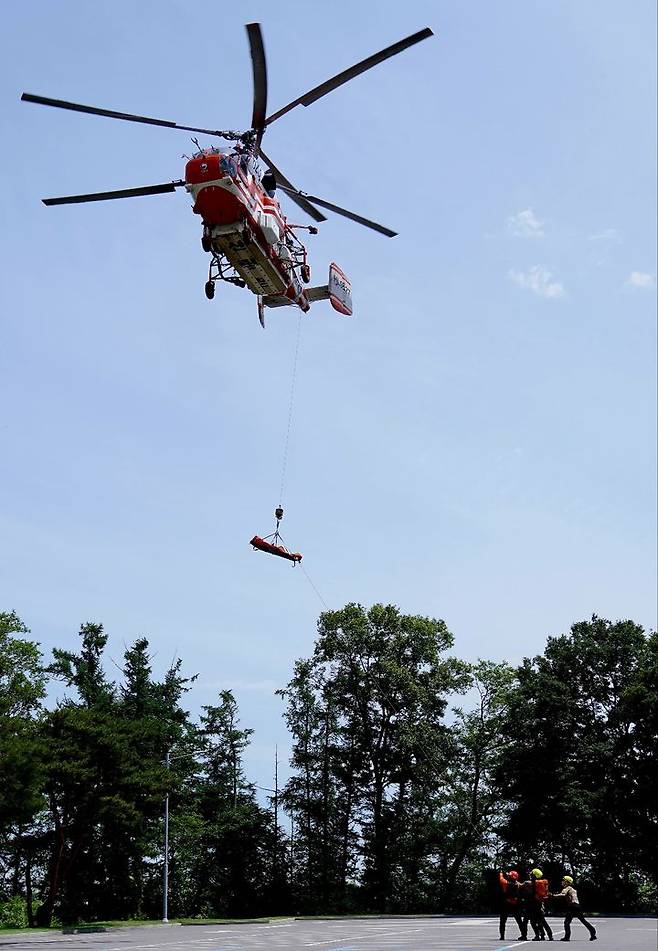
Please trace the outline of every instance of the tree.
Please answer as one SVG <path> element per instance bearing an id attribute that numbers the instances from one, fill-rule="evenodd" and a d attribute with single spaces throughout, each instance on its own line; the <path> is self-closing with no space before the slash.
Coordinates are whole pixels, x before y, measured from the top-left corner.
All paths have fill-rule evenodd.
<path id="1" fill-rule="evenodd" d="M 612 622 L 596 617 L 573 625 L 568 634 L 549 638 L 544 653 L 513 668 L 483 660 L 468 665 L 451 656 L 452 636 L 442 620 L 403 614 L 396 606 L 347 604 L 342 610 L 322 613 L 312 656 L 299 660 L 281 696 L 293 744 L 290 779 L 268 809 L 260 805 L 243 763 L 253 730 L 242 726 L 234 693 L 224 689 L 194 724 L 181 704 L 194 679 L 184 676 L 179 659 L 160 678 L 154 677 L 148 639 L 139 636 L 125 651 L 119 682 L 110 680 L 104 666 L 107 637 L 100 623 L 81 626 L 79 651 L 55 649 L 51 666 L 43 668 L 39 647 L 15 613 L 0 613 L 0 898 L 32 924 L 158 915 L 162 896 L 163 800 L 168 792 L 171 801 L 170 904 L 174 915 L 249 915 L 294 912 L 463 910 L 482 907 L 485 868 L 497 859 L 518 863 L 535 856 L 553 879 L 567 869 L 577 874 L 582 899 L 614 911 L 654 911 L 658 882 L 658 638 L 631 621 Z M 49 710 L 43 708 L 47 672 L 66 685 L 66 696 Z M 290 839 L 277 824 L 280 803 L 292 818 Z M 464 691 L 468 696 L 448 714 L 448 702 Z M 42 903 L 33 915 L 32 892 Z"/>
<path id="2" fill-rule="evenodd" d="M 65 682 L 67 686 L 75 688 L 82 703 L 87 708 L 105 703 L 111 703 L 114 699 L 114 685 L 107 682 L 102 666 L 102 655 L 107 643 L 108 637 L 101 624 L 87 623 L 82 625 L 79 634 L 82 640 L 81 650 L 79 654 L 57 648 L 53 650 L 54 661 L 48 670 L 52 675 Z"/>
<path id="3" fill-rule="evenodd" d="M 10 897 L 21 892 L 28 898 L 28 914 L 31 924 L 31 868 L 33 857 L 33 845 L 26 830 L 42 805 L 40 748 L 36 737 L 35 721 L 40 712 L 45 693 L 46 673 L 41 662 L 41 654 L 38 644 L 22 636 L 31 632 L 14 611 L 0 613 L 0 833 L 2 837 L 2 848 L 0 861 L 0 876 L 7 884 Z"/>
<path id="4" fill-rule="evenodd" d="M 253 785 L 246 780 L 243 767 L 243 754 L 253 730 L 240 728 L 237 703 L 230 689 L 219 693 L 219 704 L 204 706 L 199 730 L 196 735 L 196 768 L 174 802 L 175 827 L 172 839 L 172 889 L 179 897 L 178 913 L 190 915 L 221 915 L 240 916 L 257 914 L 271 909 L 272 891 L 277 885 L 274 864 L 274 845 L 277 833 L 270 813 L 257 804 Z M 285 902 L 288 896 L 281 894 L 279 889 L 278 899 Z"/>
<path id="5" fill-rule="evenodd" d="M 0 826 L 19 824 L 29 821 L 40 804 L 38 785 L 38 766 L 36 762 L 33 738 L 33 720 L 40 710 L 45 693 L 46 674 L 41 662 L 41 653 L 37 643 L 17 635 L 28 634 L 29 630 L 14 612 L 0 612 Z"/>
<path id="6" fill-rule="evenodd" d="M 513 807 L 505 830 L 508 842 L 526 854 L 539 849 L 551 860 L 595 881 L 597 896 L 602 904 L 631 911 L 638 899 L 638 868 L 655 877 L 656 831 L 656 778 L 648 765 L 656 744 L 644 722 L 655 723 L 655 636 L 650 638 L 632 621 L 613 622 L 593 616 L 591 620 L 575 623 L 568 634 L 549 638 L 544 655 L 524 662 L 517 672 L 518 684 L 510 694 L 510 710 L 514 725 L 514 741 L 507 747 L 499 768 L 499 784 L 507 790 Z"/>
<path id="7" fill-rule="evenodd" d="M 461 896 L 461 909 L 474 905 L 473 877 L 480 878 L 476 869 L 482 870 L 495 845 L 495 837 L 501 821 L 506 799 L 505 791 L 496 784 L 495 777 L 506 748 L 510 731 L 507 702 L 516 675 L 509 664 L 480 660 L 469 667 L 470 691 L 476 699 L 473 709 L 454 708 L 455 720 L 453 731 L 454 747 L 438 812 L 441 831 L 442 851 L 438 889 L 444 910 L 454 907 L 457 891 Z M 461 876 L 466 867 L 468 872 L 465 882 Z"/>
<path id="8" fill-rule="evenodd" d="M 429 841 L 410 840 L 407 831 L 413 821 L 417 829 L 426 828 L 427 799 L 441 781 L 450 747 L 450 732 L 443 719 L 449 693 L 465 685 L 465 665 L 445 655 L 453 640 L 443 621 L 402 614 L 396 606 L 375 605 L 367 611 L 361 605 L 349 604 L 342 610 L 322 613 L 318 625 L 318 637 L 312 659 L 296 664 L 295 676 L 282 694 L 288 705 L 286 716 L 294 738 L 293 764 L 295 773 L 285 790 L 285 801 L 297 817 L 297 849 L 303 877 L 320 882 L 320 910 L 326 910 L 326 903 L 345 902 L 350 874 L 358 873 L 366 906 L 374 910 L 396 909 L 413 899 L 402 896 L 398 887 L 411 854 L 417 867 L 419 850 L 424 857 Z"/>
<path id="9" fill-rule="evenodd" d="M 79 653 L 56 649 L 50 671 L 76 691 L 46 717 L 41 728 L 44 742 L 44 789 L 48 804 L 48 861 L 43 886 L 43 900 L 37 915 L 39 924 L 49 925 L 55 908 L 63 921 L 90 920 L 100 917 L 129 917 L 142 913 L 145 893 L 144 871 L 161 851 L 161 806 L 170 777 L 164 766 L 165 750 L 186 732 L 187 716 L 178 704 L 188 682 L 180 673 L 180 660 L 171 667 L 162 683 L 152 681 L 147 639 L 141 638 L 125 652 L 124 684 L 120 689 L 107 679 L 103 666 L 103 653 L 108 639 L 100 624 L 84 624 L 79 632 L 82 642 Z"/>
<path id="10" fill-rule="evenodd" d="M 288 702 L 284 717 L 295 740 L 291 762 L 293 773 L 282 794 L 282 802 L 296 824 L 294 847 L 294 872 L 297 899 L 302 910 L 334 910 L 345 895 L 347 873 L 350 865 L 351 826 L 355 802 L 354 796 L 356 764 L 353 744 L 342 766 L 342 777 L 337 759 L 339 747 L 336 713 L 337 703 L 332 706 L 330 694 L 321 669 L 312 661 L 302 660 L 295 663 L 294 676 L 286 688 L 277 693 Z"/>

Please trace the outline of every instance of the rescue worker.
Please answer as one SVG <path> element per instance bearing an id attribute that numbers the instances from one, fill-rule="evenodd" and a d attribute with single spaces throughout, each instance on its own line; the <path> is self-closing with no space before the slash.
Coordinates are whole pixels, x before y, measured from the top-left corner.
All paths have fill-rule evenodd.
<path id="1" fill-rule="evenodd" d="M 588 929 L 590 936 L 589 940 L 593 941 L 597 939 L 596 930 L 584 917 L 580 908 L 577 892 L 573 886 L 573 878 L 569 875 L 565 875 L 562 879 L 562 889 L 559 893 L 553 894 L 549 897 L 565 899 L 566 909 L 564 924 L 564 936 L 559 940 L 564 941 L 570 941 L 571 937 L 571 923 L 574 918 L 578 920 Z"/>
<path id="2" fill-rule="evenodd" d="M 513 917 L 519 927 L 520 935 L 519 940 L 527 940 L 527 925 L 524 929 L 523 920 L 521 914 L 521 906 L 519 892 L 518 872 L 511 870 L 504 874 L 501 868 L 499 872 L 499 882 L 502 894 L 502 900 L 499 924 L 500 930 L 500 939 L 505 941 L 505 930 L 508 917 Z"/>
<path id="3" fill-rule="evenodd" d="M 552 929 L 546 920 L 543 903 L 545 899 L 549 897 L 549 884 L 540 869 L 534 868 L 531 872 L 530 879 L 523 883 L 521 887 L 527 899 L 527 908 L 524 920 L 526 935 L 528 920 L 534 932 L 533 941 L 545 940 L 547 935 L 549 941 L 553 941 Z"/>
<path id="4" fill-rule="evenodd" d="M 272 171 L 267 169 L 261 179 L 261 184 L 266 193 L 270 198 L 274 198 L 275 196 L 277 184 L 275 175 Z"/>

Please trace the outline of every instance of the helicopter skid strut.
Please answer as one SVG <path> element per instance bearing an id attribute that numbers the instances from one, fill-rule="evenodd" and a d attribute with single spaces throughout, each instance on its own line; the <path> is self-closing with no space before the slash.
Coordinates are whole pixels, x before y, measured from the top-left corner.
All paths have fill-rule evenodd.
<path id="1" fill-rule="evenodd" d="M 246 283 L 237 273 L 221 254 L 211 251 L 212 256 L 209 264 L 208 279 L 204 288 L 206 296 L 209 300 L 213 300 L 215 293 L 215 285 L 217 281 L 223 281 L 241 288 L 245 287 Z"/>

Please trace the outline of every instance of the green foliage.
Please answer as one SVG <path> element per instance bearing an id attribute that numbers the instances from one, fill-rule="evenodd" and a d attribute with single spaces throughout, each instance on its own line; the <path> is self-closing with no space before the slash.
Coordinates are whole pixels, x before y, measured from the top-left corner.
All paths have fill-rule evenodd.
<path id="1" fill-rule="evenodd" d="M 0 928 L 22 929 L 28 926 L 27 908 L 24 899 L 19 896 L 14 896 L 3 902 L 0 902 Z"/>
<path id="2" fill-rule="evenodd" d="M 654 881 L 645 879 L 638 882 L 637 895 L 638 893 L 637 909 L 641 914 L 654 916 L 658 914 L 658 884 Z"/>
<path id="3" fill-rule="evenodd" d="M 465 877 L 472 884 L 474 868 L 482 869 L 494 848 L 499 827 L 501 790 L 496 777 L 506 745 L 508 733 L 508 705 L 510 692 L 515 682 L 515 671 L 507 664 L 481 660 L 468 666 L 470 708 L 455 707 L 452 737 L 452 755 L 447 767 L 442 790 L 435 800 L 435 825 L 437 837 L 441 843 L 442 860 L 436 879 L 436 888 L 442 909 L 463 911 L 472 906 L 472 886 L 465 887 L 464 868 L 469 866 L 471 873 Z"/>
<path id="4" fill-rule="evenodd" d="M 66 923 L 99 917 L 142 917 L 150 870 L 147 861 L 160 853 L 162 801 L 171 778 L 164 766 L 165 751 L 192 731 L 179 702 L 189 683 L 180 673 L 180 661 L 173 665 L 161 683 L 152 680 L 147 640 L 141 637 L 124 653 L 124 682 L 120 688 L 108 680 L 103 667 L 103 653 L 108 639 L 100 624 L 84 624 L 80 631 L 81 652 L 55 650 L 50 672 L 76 691 L 42 719 L 44 789 L 49 807 L 42 841 L 47 851 L 46 887 L 36 921 L 47 926 L 55 909 Z"/>
<path id="5" fill-rule="evenodd" d="M 599 903 L 612 908 L 634 910 L 639 899 L 635 871 L 655 876 L 655 856 L 658 852 L 658 777 L 655 769 L 657 692 L 655 635 L 649 637 L 632 621 L 611 622 L 594 616 L 591 621 L 574 624 L 569 634 L 549 638 L 544 655 L 525 661 L 518 673 L 518 683 L 510 693 L 511 741 L 501 761 L 498 781 L 506 783 L 511 809 L 504 837 L 522 852 L 541 848 L 549 858 L 567 865 L 596 882 Z"/>
<path id="6" fill-rule="evenodd" d="M 46 675 L 41 665 L 41 654 L 36 643 L 21 637 L 13 636 L 29 633 L 28 629 L 14 611 L 7 613 L 0 612 L 0 722 L 25 718 L 30 718 L 39 707 L 44 696 Z"/>
<path id="7" fill-rule="evenodd" d="M 43 803 L 40 751 L 36 722 L 45 692 L 46 674 L 41 663 L 41 654 L 37 643 L 21 635 L 30 634 L 28 629 L 14 611 L 6 613 L 0 612 L 0 832 L 7 842 L 10 850 L 16 846 L 23 826 L 31 822 Z"/>
<path id="8" fill-rule="evenodd" d="M 279 693 L 292 740 L 291 779 L 262 806 L 243 768 L 252 730 L 241 725 L 236 696 L 224 689 L 195 722 L 181 705 L 195 678 L 184 677 L 180 659 L 159 680 L 153 676 L 148 639 L 140 636 L 126 649 L 118 683 L 108 677 L 105 661 L 107 637 L 100 623 L 81 626 L 79 651 L 54 649 L 51 666 L 44 668 L 39 647 L 15 612 L 0 614 L 0 927 L 106 920 L 158 920 L 162 902 L 163 804 L 168 794 L 170 806 L 170 915 L 223 919 L 288 913 L 486 911 L 493 865 L 539 862 L 555 881 L 567 868 L 575 874 L 584 904 L 604 910 L 656 912 L 658 831 L 658 638 L 632 622 L 597 619 L 574 624 L 568 634 L 549 638 L 544 653 L 514 668 L 484 660 L 469 665 L 451 656 L 452 636 L 442 620 L 402 614 L 394 605 L 350 605 L 320 615 L 314 652 L 296 663 L 289 683 Z M 49 710 L 43 706 L 48 675 L 66 684 L 66 698 Z M 284 809 L 292 825 L 289 836 L 278 825 Z"/>
<path id="9" fill-rule="evenodd" d="M 360 874 L 367 909 L 403 911 L 425 900 L 424 871 L 431 860 L 433 825 L 431 802 L 453 750 L 451 734 L 444 721 L 448 693 L 465 688 L 468 678 L 467 666 L 444 654 L 452 645 L 452 637 L 443 621 L 403 614 L 394 606 L 375 605 L 367 611 L 361 605 L 348 604 L 343 610 L 321 614 L 314 657 L 296 664 L 295 677 L 280 694 L 287 702 L 286 720 L 294 739 L 293 760 L 294 775 L 285 789 L 285 803 L 295 817 L 297 828 L 295 851 L 301 906 L 305 910 L 335 911 L 348 908 L 349 883 Z"/>
<path id="10" fill-rule="evenodd" d="M 173 800 L 172 849 L 172 892 L 176 897 L 174 911 L 176 915 L 223 916 L 251 916 L 259 909 L 269 910 L 277 884 L 275 848 L 277 836 L 271 814 L 256 803 L 253 786 L 244 777 L 242 758 L 253 730 L 240 728 L 237 704 L 231 690 L 220 691 L 218 704 L 204 706 L 201 718 L 201 728 L 196 736 L 196 753 L 191 780 Z"/>
<path id="11" fill-rule="evenodd" d="M 106 681 L 102 666 L 102 654 L 108 639 L 101 624 L 87 623 L 81 627 L 82 648 L 79 654 L 57 648 L 53 650 L 54 661 L 49 669 L 50 673 L 71 687 L 75 687 L 82 704 L 88 707 L 105 702 L 111 702 L 114 698 L 114 687 Z"/>

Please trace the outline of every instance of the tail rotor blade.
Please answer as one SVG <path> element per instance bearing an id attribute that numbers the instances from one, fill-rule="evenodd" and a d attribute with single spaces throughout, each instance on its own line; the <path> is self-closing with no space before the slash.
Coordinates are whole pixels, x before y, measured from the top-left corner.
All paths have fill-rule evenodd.
<path id="1" fill-rule="evenodd" d="M 61 197 L 56 198 L 42 199 L 43 203 L 48 206 L 82 203 L 161 194 L 173 192 L 178 188 L 185 185 L 185 181 L 176 181 L 168 183 L 127 189 Z"/>
<path id="2" fill-rule="evenodd" d="M 279 187 L 294 200 L 301 198 L 307 201 L 315 203 L 331 211 L 388 237 L 395 237 L 397 232 L 335 204 L 315 196 L 289 188 L 282 184 Z"/>
<path id="3" fill-rule="evenodd" d="M 246 25 L 251 55 L 253 75 L 253 108 L 251 125 L 256 134 L 256 143 L 260 144 L 265 127 L 267 108 L 267 67 L 261 28 L 259 23 L 251 23 Z"/>
<path id="4" fill-rule="evenodd" d="M 267 118 L 264 124 L 268 125 L 299 105 L 308 106 L 340 86 L 376 65 L 433 35 L 433 31 L 428 27 L 405 38 L 390 46 L 376 53 L 329 79 L 288 104 Z"/>

